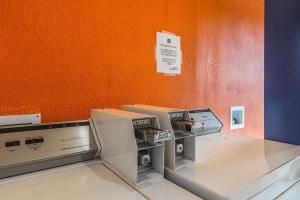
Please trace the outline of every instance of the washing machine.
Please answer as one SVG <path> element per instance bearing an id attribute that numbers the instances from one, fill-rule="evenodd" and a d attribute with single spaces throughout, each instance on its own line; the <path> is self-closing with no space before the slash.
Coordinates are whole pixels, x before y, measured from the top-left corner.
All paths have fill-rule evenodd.
<path id="1" fill-rule="evenodd" d="M 185 110 L 170 108 L 165 108 L 143 105 L 126 105 L 121 108 L 126 110 L 154 115 L 158 117 L 162 129 L 167 129 L 175 136 L 172 145 L 173 152 L 166 152 L 165 156 L 170 157 L 167 161 L 171 160 L 176 162 L 169 162 L 165 169 L 165 176 L 171 181 L 202 198 L 215 200 L 236 199 L 240 200 L 245 199 L 282 199 L 288 196 L 289 198 L 296 199 L 300 192 L 298 183 L 300 179 L 300 146 L 249 137 L 241 135 L 226 134 L 221 132 L 223 125 L 219 118 L 209 109 L 203 109 Z M 177 135 L 184 134 L 194 136 L 188 137 L 180 142 L 177 142 Z M 183 146 L 182 154 L 177 154 L 179 145 Z M 185 162 L 188 159 L 194 162 Z M 183 161 L 184 165 L 180 165 Z"/>
<path id="2" fill-rule="evenodd" d="M 107 108 L 105 109 L 93 109 L 91 112 L 91 116 L 96 132 L 97 136 L 100 140 L 102 148 L 102 158 L 110 167 L 115 173 L 120 175 L 125 180 L 130 183 L 136 188 L 151 199 L 174 199 L 178 200 L 187 199 L 200 199 L 197 196 L 180 187 L 164 178 L 164 158 L 165 142 L 171 139 L 171 133 L 167 130 L 160 129 L 158 118 L 155 116 Z"/>
<path id="3" fill-rule="evenodd" d="M 165 199 L 165 196 L 160 195 L 161 191 L 168 192 L 189 199 L 193 199 L 193 195 L 181 188 L 170 182 L 144 186 L 144 192 L 139 189 L 113 170 L 109 168 L 109 164 L 101 159 L 101 144 L 90 119 L 82 121 L 55 123 L 32 125 L 8 126 L 0 128 L 0 199 L 27 200 L 63 200 L 70 199 L 75 200 L 122 199 L 126 199 L 130 200 L 135 199 L 141 200 L 146 199 Z"/>

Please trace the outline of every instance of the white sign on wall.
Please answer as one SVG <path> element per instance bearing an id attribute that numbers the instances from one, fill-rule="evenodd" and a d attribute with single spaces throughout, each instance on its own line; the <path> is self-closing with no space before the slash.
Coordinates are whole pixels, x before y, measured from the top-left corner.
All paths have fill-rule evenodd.
<path id="1" fill-rule="evenodd" d="M 157 32 L 156 35 L 156 65 L 157 71 L 158 73 L 173 74 L 177 75 L 181 73 L 181 54 L 180 37 L 172 34 L 167 33 Z"/>

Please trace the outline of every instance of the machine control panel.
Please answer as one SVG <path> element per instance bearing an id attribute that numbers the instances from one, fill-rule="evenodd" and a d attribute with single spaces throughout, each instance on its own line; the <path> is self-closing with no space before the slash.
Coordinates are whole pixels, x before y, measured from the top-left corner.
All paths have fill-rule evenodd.
<path id="1" fill-rule="evenodd" d="M 139 139 L 146 142 L 151 142 L 153 143 L 160 142 L 171 139 L 171 134 L 168 130 L 164 130 L 156 128 L 155 128 L 153 119 L 149 118 L 147 119 L 137 119 L 133 120 L 133 125 L 135 132 L 135 137 Z"/>
<path id="2" fill-rule="evenodd" d="M 184 120 L 184 112 L 176 112 L 168 114 L 170 115 L 170 119 L 173 120 L 178 120 L 176 121 L 180 120 Z"/>
<path id="3" fill-rule="evenodd" d="M 223 125 L 219 119 L 216 116 L 210 109 L 205 109 L 203 110 L 190 110 L 189 112 L 189 116 L 192 121 L 196 121 L 199 125 L 198 125 L 197 129 L 194 130 L 196 136 L 220 132 L 223 126 Z"/>
<path id="4" fill-rule="evenodd" d="M 141 105 L 135 104 L 137 105 L 126 105 L 122 106 L 123 109 L 128 111 L 151 115 L 156 116 L 159 121 L 160 127 L 165 130 L 168 130 L 171 136 L 170 140 L 164 142 L 165 146 L 165 166 L 171 169 L 178 169 L 187 166 L 191 164 L 195 161 L 195 137 L 194 130 L 198 128 L 199 126 L 198 122 L 190 119 L 188 110 L 183 109 L 169 108 L 159 107 L 155 106 Z"/>
<path id="5" fill-rule="evenodd" d="M 172 127 L 173 130 L 175 135 L 180 135 L 187 134 L 188 137 L 190 133 L 191 135 L 192 133 L 192 131 L 195 124 L 194 121 L 189 120 L 189 119 L 186 113 L 184 112 L 172 112 L 174 113 L 169 113 L 169 116 Z"/>
<path id="6" fill-rule="evenodd" d="M 9 127 L 4 127 L 0 128 L 0 168 L 6 166 L 29 162 L 37 160 L 77 153 L 94 150 L 96 150 L 97 146 L 90 127 L 89 121 L 82 121 L 80 122 L 71 122 L 46 125 L 33 125 Z"/>
<path id="7" fill-rule="evenodd" d="M 107 108 L 109 109 L 93 109 L 91 113 L 92 120 L 98 137 L 101 138 L 102 155 L 102 159 L 106 161 L 120 171 L 131 182 L 136 185 L 140 185 L 152 180 L 156 180 L 163 178 L 164 168 L 164 144 L 172 138 L 168 131 L 160 128 L 159 122 L 157 116 L 152 115 Z"/>

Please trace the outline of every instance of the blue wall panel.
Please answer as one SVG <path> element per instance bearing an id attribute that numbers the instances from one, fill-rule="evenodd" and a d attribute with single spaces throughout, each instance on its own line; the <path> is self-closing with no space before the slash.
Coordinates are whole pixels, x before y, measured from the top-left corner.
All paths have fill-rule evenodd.
<path id="1" fill-rule="evenodd" d="M 296 144 L 300 144 L 300 0 L 266 0 L 265 3 L 265 138 L 268 139 L 286 142 Z"/>

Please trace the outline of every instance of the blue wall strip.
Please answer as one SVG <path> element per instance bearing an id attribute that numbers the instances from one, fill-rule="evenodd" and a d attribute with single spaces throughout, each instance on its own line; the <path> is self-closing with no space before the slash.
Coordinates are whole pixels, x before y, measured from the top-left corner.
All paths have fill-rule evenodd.
<path id="1" fill-rule="evenodd" d="M 266 0 L 265 3 L 265 138 L 267 139 L 281 141 L 296 144 L 300 144 L 300 0 Z"/>

